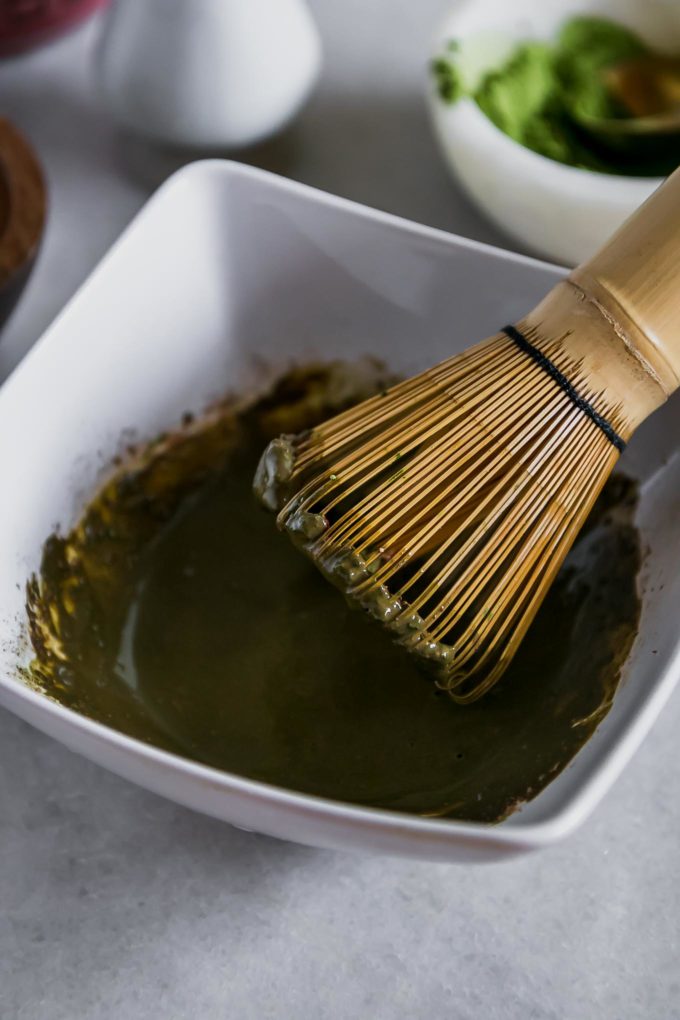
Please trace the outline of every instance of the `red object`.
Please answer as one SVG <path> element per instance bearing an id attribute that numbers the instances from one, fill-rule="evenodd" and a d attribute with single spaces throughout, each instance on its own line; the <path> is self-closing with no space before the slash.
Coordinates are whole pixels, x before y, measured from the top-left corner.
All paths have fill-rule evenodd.
<path id="1" fill-rule="evenodd" d="M 108 0 L 0 0 L 0 56 L 14 55 L 42 44 L 72 27 L 101 7 L 105 6 Z"/>

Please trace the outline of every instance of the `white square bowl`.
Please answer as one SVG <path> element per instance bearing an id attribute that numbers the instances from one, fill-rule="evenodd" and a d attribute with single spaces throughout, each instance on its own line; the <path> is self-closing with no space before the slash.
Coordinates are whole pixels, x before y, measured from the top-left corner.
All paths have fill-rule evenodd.
<path id="1" fill-rule="evenodd" d="M 680 432 L 680 402 L 672 401 L 641 431 L 625 456 L 627 469 L 643 482 L 638 521 L 647 548 L 642 625 L 612 710 L 571 766 L 533 801 L 502 824 L 493 827 L 357 807 L 285 790 L 206 767 L 133 739 L 56 704 L 22 684 L 16 669 L 29 655 L 25 639 L 24 586 L 39 564 L 43 541 L 57 524 L 65 530 L 73 523 L 127 429 L 148 438 L 225 391 L 244 388 L 295 361 L 376 354 L 400 372 L 413 373 L 486 336 L 529 309 L 562 274 L 554 267 L 397 219 L 238 164 L 210 160 L 183 168 L 155 195 L 0 392 L 0 614 L 0 703 L 64 744 L 146 788 L 242 827 L 317 846 L 364 849 L 438 860 L 487 861 L 550 845 L 577 827 L 600 800 L 648 730 L 679 677 L 676 609 L 680 595 L 680 576 L 674 567 L 680 553 L 680 458 L 675 456 Z"/>

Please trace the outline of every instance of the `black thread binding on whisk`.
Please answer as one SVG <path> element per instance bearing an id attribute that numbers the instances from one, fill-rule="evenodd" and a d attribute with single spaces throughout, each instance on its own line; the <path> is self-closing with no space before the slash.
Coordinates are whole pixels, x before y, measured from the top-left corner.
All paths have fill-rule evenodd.
<path id="1" fill-rule="evenodd" d="M 626 444 L 606 418 L 599 414 L 589 401 L 579 394 L 575 388 L 566 377 L 551 360 L 536 347 L 515 327 L 511 325 L 505 325 L 502 330 L 516 345 L 519 349 L 533 360 L 560 386 L 577 408 L 593 421 L 617 450 L 622 453 L 625 448 Z"/>

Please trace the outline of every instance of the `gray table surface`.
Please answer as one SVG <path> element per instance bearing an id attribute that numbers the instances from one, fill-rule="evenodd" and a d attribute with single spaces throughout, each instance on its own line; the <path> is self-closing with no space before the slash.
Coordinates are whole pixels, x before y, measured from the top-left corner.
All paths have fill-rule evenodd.
<path id="1" fill-rule="evenodd" d="M 315 851 L 240 832 L 146 793 L 74 755 L 5 712 L 0 712 L 0 1019 L 6 1020 L 222 1020 L 226 1018 L 452 1018 L 456 1020 L 578 1020 L 632 1018 L 671 1020 L 680 1016 L 680 761 L 677 753 L 680 701 L 676 696 L 625 774 L 592 820 L 563 846 L 510 864 L 471 869 Z M 433 26 L 448 0 L 313 0 L 327 51 L 323 79 L 310 105 L 287 137 L 246 157 L 325 189 L 476 238 L 507 244 L 464 200 L 447 178 L 433 148 L 422 102 L 422 70 Z M 115 132 L 97 103 L 90 72 L 96 22 L 46 50 L 0 66 L 0 110 L 27 130 L 46 161 L 52 208 L 46 241 L 32 282 L 0 345 L 0 378 L 5 376 L 33 343 L 152 190 L 178 161 Z"/>

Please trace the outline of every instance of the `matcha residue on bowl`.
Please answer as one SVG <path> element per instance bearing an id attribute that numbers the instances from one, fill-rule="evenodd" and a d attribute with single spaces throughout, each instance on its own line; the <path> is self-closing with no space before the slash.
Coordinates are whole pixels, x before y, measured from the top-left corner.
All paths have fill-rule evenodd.
<path id="1" fill-rule="evenodd" d="M 637 629 L 639 542 L 633 522 L 635 487 L 621 478 L 610 481 L 502 682 L 480 702 L 463 708 L 438 689 L 368 616 L 350 608 L 314 565 L 278 532 L 270 515 L 257 506 L 251 488 L 256 466 L 267 441 L 284 432 L 297 433 L 393 382 L 379 366 L 367 362 L 359 369 L 340 364 L 302 368 L 280 377 L 264 395 L 227 401 L 123 458 L 69 532 L 48 537 L 38 574 L 28 584 L 27 604 L 34 658 L 25 680 L 54 700 L 129 735 L 184 756 L 242 776 L 346 802 L 432 816 L 496 823 L 541 790 L 572 760 L 609 709 Z"/>
<path id="2" fill-rule="evenodd" d="M 663 176 L 676 168 L 679 156 L 676 138 L 669 137 L 667 150 L 642 155 L 633 161 L 628 153 L 604 152 L 579 126 L 579 119 L 585 117 L 601 119 L 624 117 L 629 114 L 608 88 L 605 71 L 614 65 L 650 54 L 649 48 L 637 34 L 620 24 L 603 18 L 577 16 L 565 22 L 553 41 L 527 41 L 519 43 L 499 66 L 486 71 L 471 87 L 467 85 L 461 68 L 460 47 L 454 39 L 433 62 L 432 70 L 438 95 L 443 102 L 450 104 L 465 96 L 472 98 L 491 121 L 508 136 L 534 152 L 567 165 L 603 172 L 640 176 Z"/>

